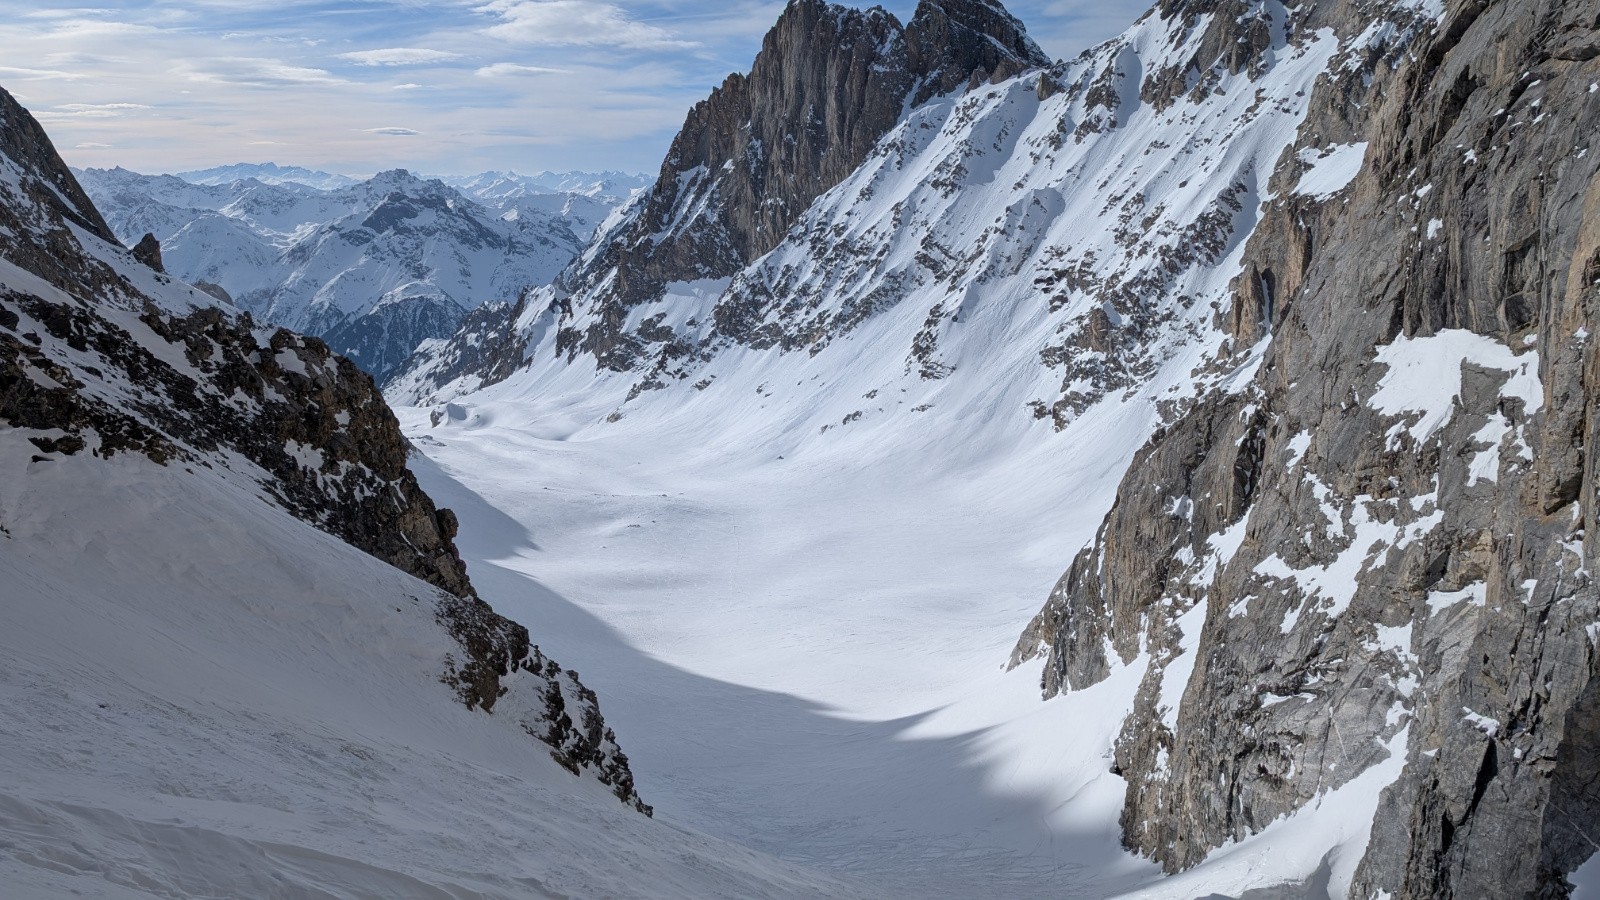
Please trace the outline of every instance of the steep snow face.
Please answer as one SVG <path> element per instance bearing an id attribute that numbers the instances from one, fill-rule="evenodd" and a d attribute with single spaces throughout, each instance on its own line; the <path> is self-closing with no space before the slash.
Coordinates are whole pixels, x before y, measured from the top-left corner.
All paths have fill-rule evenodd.
<path id="1" fill-rule="evenodd" d="M 524 388 L 581 380 L 623 415 L 761 387 L 768 418 L 806 431 L 850 427 L 880 415 L 903 421 L 936 406 L 941 415 L 998 417 L 1023 430 L 1034 416 L 1062 428 L 1104 397 L 1136 398 L 1145 405 L 1191 396 L 1244 359 L 1217 328 L 1244 242 L 1257 222 L 1268 179 L 1305 113 L 1305 97 L 1341 45 L 1330 30 L 1313 28 L 1281 10 L 1261 12 L 1272 27 L 1251 65 L 1230 73 L 1220 61 L 1201 79 L 1186 67 L 1208 40 L 1210 16 L 1152 14 L 1119 39 L 1070 64 L 934 100 L 908 113 L 853 174 L 814 203 L 773 251 L 730 279 L 675 284 L 657 300 L 619 308 L 609 280 L 568 297 L 555 287 L 532 294 L 515 326 L 526 371 L 513 380 Z M 391 395 L 413 402 L 445 399 L 483 383 L 483 373 L 455 364 L 467 348 L 445 346 L 395 381 Z M 621 333 L 601 354 L 604 365 L 628 370 L 590 382 L 590 353 L 600 331 Z M 1228 362 L 1195 376 L 1196 368 L 1220 355 Z M 593 248 L 579 267 L 603 260 L 604 252 Z"/>
<path id="2" fill-rule="evenodd" d="M 483 185 L 482 203 L 443 184 L 396 171 L 322 191 L 287 177 L 258 180 L 258 167 L 229 167 L 192 182 L 170 176 L 146 176 L 120 169 L 82 171 L 82 180 L 119 238 L 131 244 L 148 231 L 161 240 L 167 269 L 184 280 L 219 285 L 239 306 L 279 325 L 322 337 L 379 378 L 407 357 L 420 342 L 452 333 L 466 313 L 484 302 L 512 300 L 525 286 L 547 282 L 576 255 L 614 205 L 609 196 L 527 191 L 512 196 Z M 250 174 L 244 180 L 220 181 L 228 174 Z"/>

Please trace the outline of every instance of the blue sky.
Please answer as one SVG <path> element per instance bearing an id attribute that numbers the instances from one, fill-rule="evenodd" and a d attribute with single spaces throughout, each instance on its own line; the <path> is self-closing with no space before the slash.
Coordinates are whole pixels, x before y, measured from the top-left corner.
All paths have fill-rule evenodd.
<path id="1" fill-rule="evenodd" d="M 39 117 L 68 162 L 82 166 L 121 165 L 152 173 L 244 161 L 304 165 L 356 175 L 399 166 L 432 173 L 601 169 L 654 172 L 688 108 L 731 72 L 746 70 L 785 0 L 341 0 L 174 0 L 69 7 L 0 0 L 0 82 Z M 1065 58 L 1124 29 L 1151 0 L 1013 0 L 1008 5 L 1050 54 Z M 907 21 L 917 0 L 891 0 L 881 4 Z"/>

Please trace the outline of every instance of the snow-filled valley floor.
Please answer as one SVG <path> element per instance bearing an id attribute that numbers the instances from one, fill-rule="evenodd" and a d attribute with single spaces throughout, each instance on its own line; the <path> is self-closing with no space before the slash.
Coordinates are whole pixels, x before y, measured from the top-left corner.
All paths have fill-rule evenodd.
<path id="1" fill-rule="evenodd" d="M 1150 868 L 1133 860 L 1106 866 L 1120 855 L 1113 827 L 1123 785 L 1105 775 L 1109 746 L 1139 673 L 1055 704 L 1039 701 L 1037 664 L 1007 674 L 1001 670 L 1011 646 L 1077 541 L 1091 533 L 1116 477 L 1090 479 L 1091 497 L 1073 498 L 976 467 L 947 477 L 903 466 L 856 468 L 835 457 L 753 458 L 712 448 L 695 452 L 693 428 L 654 443 L 620 427 L 567 441 L 556 427 L 516 428 L 516 409 L 473 407 L 464 423 L 435 429 L 422 417 L 412 419 L 411 438 L 434 462 L 416 464 L 426 489 L 463 519 L 460 545 L 480 590 L 595 687 L 657 815 L 797 862 L 848 872 L 907 896 L 1059 896 L 1063 883 L 1110 894 Z"/>
<path id="2" fill-rule="evenodd" d="M 661 414 L 606 425 L 585 405 L 489 391 L 452 406 L 436 425 L 428 410 L 402 410 L 402 423 L 425 458 L 413 461 L 427 491 L 462 518 L 460 544 L 476 583 L 502 612 L 528 625 L 543 649 L 575 668 L 598 693 L 657 817 L 857 882 L 875 897 L 1224 897 L 1311 877 L 1326 865 L 1353 869 L 1371 816 L 1359 785 L 1174 879 L 1119 849 L 1117 819 L 1126 785 L 1110 771 L 1110 748 L 1143 672 L 1142 659 L 1093 689 L 1041 702 L 1038 662 L 1003 672 L 1012 644 L 1077 549 L 1091 538 L 1142 435 L 1138 407 L 1108 404 L 1067 434 L 974 428 L 957 441 L 949 424 L 881 431 L 892 441 L 795 439 L 787 452 L 728 438 L 729 425 Z"/>

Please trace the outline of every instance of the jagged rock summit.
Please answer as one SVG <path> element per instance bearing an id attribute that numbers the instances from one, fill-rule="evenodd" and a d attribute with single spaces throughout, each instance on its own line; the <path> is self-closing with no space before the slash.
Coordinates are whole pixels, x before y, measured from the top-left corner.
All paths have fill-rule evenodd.
<path id="1" fill-rule="evenodd" d="M 765 39 L 748 75 L 734 74 L 691 111 L 667 155 L 655 185 L 630 218 L 559 280 L 565 292 L 604 288 L 618 313 L 658 297 L 669 282 L 729 277 L 777 245 L 812 201 L 856 170 L 881 137 L 899 122 L 906 109 L 979 78 L 1006 77 L 1050 62 L 1015 19 L 995 0 L 923 0 L 907 26 L 879 7 L 863 11 L 819 0 L 792 0 Z M 606 367 L 625 368 L 631 360 L 630 346 L 609 316 L 585 332 L 567 335 L 567 347 L 593 352 Z"/>

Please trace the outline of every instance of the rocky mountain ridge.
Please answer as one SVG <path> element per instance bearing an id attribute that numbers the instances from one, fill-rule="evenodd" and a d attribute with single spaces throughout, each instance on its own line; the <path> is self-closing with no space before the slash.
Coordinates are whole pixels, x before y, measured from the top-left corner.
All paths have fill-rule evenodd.
<path id="1" fill-rule="evenodd" d="M 451 511 L 436 508 L 407 466 L 410 447 L 370 377 L 320 342 L 283 329 L 263 328 L 207 295 L 144 267 L 116 242 L 33 118 L 4 91 L 0 93 L 0 330 L 0 419 L 12 455 L 27 441 L 33 467 L 69 458 L 138 456 L 166 469 L 205 470 L 412 576 L 429 603 L 417 612 L 455 642 L 457 650 L 437 662 L 437 678 L 452 686 L 462 704 L 488 713 L 500 705 L 565 768 L 603 783 L 623 802 L 649 813 L 635 792 L 627 761 L 600 715 L 594 695 L 532 645 L 526 628 L 497 615 L 474 590 L 453 541 L 457 523 Z"/>
<path id="2" fill-rule="evenodd" d="M 734 74 L 690 111 L 650 192 L 560 278 L 559 295 L 594 295 L 607 311 L 586 328 L 562 328 L 562 350 L 592 354 L 605 367 L 620 370 L 636 365 L 641 349 L 638 339 L 615 326 L 633 307 L 662 297 L 669 283 L 728 277 L 774 247 L 814 199 L 850 174 L 908 107 L 966 85 L 1008 76 L 1050 62 L 1011 15 L 993 0 L 923 0 L 906 26 L 880 8 L 862 11 L 817 0 L 792 0 L 766 38 L 748 75 Z"/>
<path id="3" fill-rule="evenodd" d="M 634 270 L 610 264 L 639 220 L 635 209 L 599 239 L 553 288 L 529 292 L 506 327 L 476 326 L 421 352 L 387 388 L 409 402 L 442 400 L 524 370 L 597 365 L 630 379 L 617 415 L 655 391 L 711 390 L 743 350 L 817 354 L 856 341 L 886 342 L 863 394 L 893 386 L 907 411 L 936 402 L 957 367 L 1015 372 L 1002 386 L 1008 408 L 1062 428 L 1104 397 L 1135 395 L 1158 382 L 1172 403 L 1223 377 L 1243 358 L 1233 351 L 1214 356 L 1215 313 L 1228 299 L 1229 267 L 1255 223 L 1266 179 L 1304 110 L 1306 93 L 1331 56 L 1355 54 L 1308 23 L 1279 17 L 1265 44 L 1247 53 L 1215 33 L 1226 16 L 1190 4 L 1167 16 L 1148 15 L 1123 38 L 1068 61 L 1013 78 L 972 79 L 905 111 L 846 178 L 811 203 L 769 253 L 727 275 L 733 261 L 690 270 L 642 300 L 618 302 Z M 736 139 L 731 130 L 692 118 L 678 143 Z M 1027 40 L 1019 24 L 992 3 L 983 6 L 1015 44 Z M 937 33 L 940 13 L 925 5 L 918 32 Z M 863 407 L 841 397 L 836 425 Z"/>

